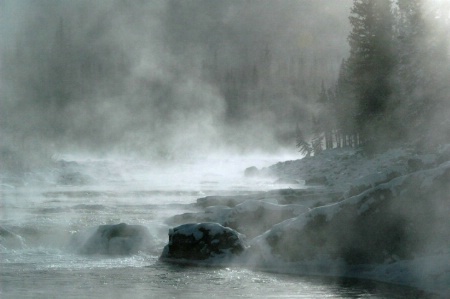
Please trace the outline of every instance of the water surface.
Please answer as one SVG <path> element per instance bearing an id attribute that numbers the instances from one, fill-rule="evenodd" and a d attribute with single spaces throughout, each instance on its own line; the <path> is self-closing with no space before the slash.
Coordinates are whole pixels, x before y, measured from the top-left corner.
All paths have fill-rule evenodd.
<path id="1" fill-rule="evenodd" d="M 128 163 L 124 164 L 87 161 L 76 164 L 77 169 L 97 179 L 89 185 L 65 186 L 55 184 L 24 184 L 16 186 L 2 183 L 0 207 L 0 226 L 15 234 L 15 238 L 0 237 L 0 298 L 7 298 L 220 298 L 421 298 L 420 294 L 411 289 L 369 282 L 350 280 L 341 280 L 319 277 L 305 277 L 268 273 L 235 267 L 225 268 L 191 267 L 167 264 L 158 261 L 159 254 L 168 240 L 168 227 L 163 221 L 169 217 L 180 213 L 198 211 L 194 204 L 198 197 L 216 194 L 244 194 L 281 187 L 270 183 L 270 179 L 262 180 L 249 180 L 242 177 L 243 164 L 231 161 L 217 163 L 209 169 L 189 165 L 177 168 L 178 172 L 146 172 L 152 165 Z M 154 240 L 153 248 L 148 252 L 135 255 L 114 257 L 101 255 L 88 256 L 78 254 L 70 249 L 70 238 L 74 233 L 105 224 L 140 224 L 148 228 Z M 258 161 L 262 165 L 268 161 Z"/>

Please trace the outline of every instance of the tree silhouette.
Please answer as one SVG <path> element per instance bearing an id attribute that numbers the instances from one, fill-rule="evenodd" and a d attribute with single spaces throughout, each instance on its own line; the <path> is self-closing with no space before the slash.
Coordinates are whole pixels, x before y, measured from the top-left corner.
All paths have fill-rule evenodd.
<path id="1" fill-rule="evenodd" d="M 350 56 L 348 60 L 348 65 L 353 92 L 357 106 L 357 113 L 356 118 L 359 134 L 359 143 L 362 142 L 371 147 L 376 141 L 378 132 L 376 123 L 382 120 L 392 90 L 390 81 L 395 59 L 393 37 L 393 31 L 394 19 L 391 9 L 391 0 L 355 0 L 351 11 L 350 22 L 352 26 L 352 30 L 348 38 L 350 46 Z"/>

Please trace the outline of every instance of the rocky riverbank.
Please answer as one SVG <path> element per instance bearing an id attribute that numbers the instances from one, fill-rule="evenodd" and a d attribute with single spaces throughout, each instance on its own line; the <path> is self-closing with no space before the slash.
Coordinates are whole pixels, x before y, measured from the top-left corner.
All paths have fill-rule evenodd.
<path id="1" fill-rule="evenodd" d="M 450 147 L 443 147 L 434 153 L 419 154 L 407 149 L 392 150 L 380 155 L 368 157 L 359 152 L 351 150 L 337 150 L 326 152 L 320 156 L 279 163 L 264 169 L 253 171 L 252 175 L 272 175 L 277 179 L 305 181 L 305 189 L 285 189 L 240 196 L 213 196 L 197 199 L 197 205 L 205 209 L 201 212 L 178 215 L 167 220 L 168 224 L 175 226 L 187 223 L 217 223 L 247 236 L 246 242 L 248 246 L 237 256 L 234 262 L 271 271 L 302 274 L 325 275 L 370 279 L 409 286 L 445 296 L 450 294 L 450 223 L 447 218 L 450 213 Z"/>

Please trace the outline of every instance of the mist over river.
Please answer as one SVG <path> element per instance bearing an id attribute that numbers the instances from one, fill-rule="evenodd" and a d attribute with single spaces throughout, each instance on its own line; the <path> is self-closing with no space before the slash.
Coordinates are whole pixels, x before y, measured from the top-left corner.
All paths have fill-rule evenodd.
<path id="1" fill-rule="evenodd" d="M 424 298 L 429 291 L 450 299 L 450 133 L 450 0 L 257 0 L 147 0 L 135 1 L 113 0 L 0 0 L 0 298 Z M 178 253 L 195 253 L 184 260 L 205 262 L 204 248 L 171 241 L 181 234 L 181 240 L 189 240 L 234 254 L 231 262 L 218 267 L 203 262 L 193 266 L 176 265 Z M 239 247 L 224 247 L 213 235 L 230 242 L 235 236 Z M 208 251 L 214 259 L 218 251 Z"/>
<path id="2" fill-rule="evenodd" d="M 225 298 L 415 298 L 419 295 L 410 289 L 376 283 L 320 277 L 307 277 L 270 273 L 238 267 L 191 267 L 168 264 L 158 260 L 163 247 L 168 241 L 169 226 L 164 222 L 169 216 L 198 210 L 194 204 L 197 198 L 209 195 L 235 195 L 295 186 L 273 184 L 272 178 L 251 179 L 243 177 L 243 169 L 251 164 L 261 168 L 278 161 L 272 158 L 230 159 L 209 159 L 199 163 L 185 163 L 170 167 L 155 166 L 147 162 L 128 160 L 83 160 L 71 161 L 66 157 L 57 169 L 48 169 L 21 180 L 11 177 L 2 177 L 0 208 L 0 225 L 2 229 L 0 237 L 0 298 L 121 298 L 210 298 L 214 296 Z M 153 242 L 148 251 L 130 255 L 113 256 L 105 255 L 82 255 L 71 249 L 71 237 L 77 232 L 88 230 L 101 225 L 119 223 L 142 225 L 149 229 Z"/>

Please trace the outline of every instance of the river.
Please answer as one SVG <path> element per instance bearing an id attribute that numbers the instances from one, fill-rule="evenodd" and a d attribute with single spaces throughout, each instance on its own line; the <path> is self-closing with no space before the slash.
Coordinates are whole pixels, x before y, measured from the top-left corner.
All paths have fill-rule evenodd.
<path id="1" fill-rule="evenodd" d="M 262 272 L 238 267 L 223 268 L 189 267 L 163 263 L 158 260 L 159 254 L 168 240 L 168 226 L 163 221 L 169 217 L 180 213 L 196 211 L 195 200 L 206 195 L 245 194 L 277 188 L 270 180 L 245 179 L 242 175 L 244 167 L 252 165 L 267 166 L 275 160 L 259 158 L 245 161 L 227 160 L 211 160 L 201 166 L 190 163 L 163 171 L 151 164 L 133 161 L 80 160 L 70 165 L 72 173 L 80 173 L 96 180 L 83 184 L 71 185 L 55 183 L 46 172 L 34 175 L 41 178 L 13 185 L 3 177 L 0 204 L 0 226 L 4 231 L 0 238 L 0 298 L 7 298 L 238 298 L 419 298 L 420 294 L 411 289 L 372 282 L 318 277 L 306 277 Z M 125 256 L 79 255 L 70 248 L 70 239 L 74 233 L 104 224 L 122 223 L 146 225 L 154 239 L 153 248 L 148 252 Z M 14 239 L 5 235 L 5 231 L 13 233 Z"/>

